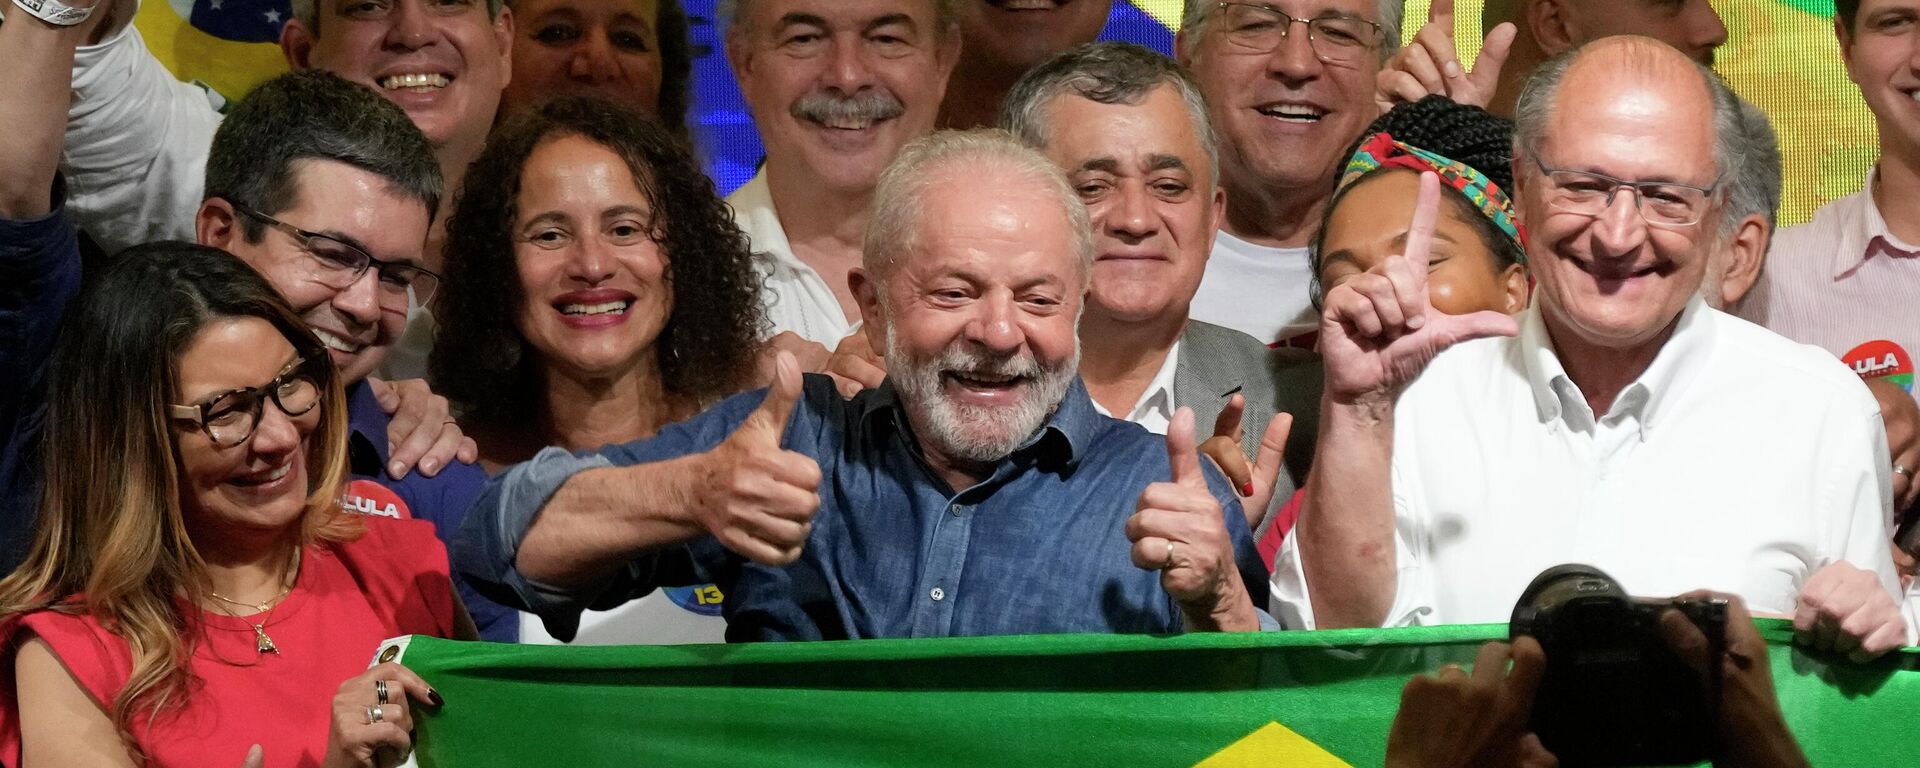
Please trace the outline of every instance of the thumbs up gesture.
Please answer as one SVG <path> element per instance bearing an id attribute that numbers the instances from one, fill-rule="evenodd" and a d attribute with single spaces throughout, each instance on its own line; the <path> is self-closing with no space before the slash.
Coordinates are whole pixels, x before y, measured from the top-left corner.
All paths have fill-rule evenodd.
<path id="1" fill-rule="evenodd" d="M 697 521 L 723 545 L 757 563 L 782 566 L 797 559 L 810 533 L 812 519 L 820 504 L 818 489 L 823 477 L 818 465 L 810 456 L 781 448 L 781 441 L 802 390 L 800 368 L 791 354 L 782 350 L 776 358 L 774 379 L 759 407 L 746 418 L 724 442 L 705 455 L 704 482 L 699 485 L 693 507 Z"/>
<path id="2" fill-rule="evenodd" d="M 1442 351 L 1460 342 L 1484 337 L 1516 335 L 1519 327 L 1512 317 L 1491 310 L 1456 316 L 1439 313 L 1432 305 L 1427 287 L 1431 250 L 1439 208 L 1439 178 L 1430 172 L 1421 174 L 1417 202 L 1402 255 L 1390 256 L 1372 269 L 1338 285 L 1327 294 L 1321 325 L 1320 349 L 1326 363 L 1326 394 L 1335 403 L 1390 402 Z"/>
<path id="3" fill-rule="evenodd" d="M 1133 544 L 1130 557 L 1137 568 L 1161 571 L 1161 585 L 1181 607 L 1190 630 L 1241 631 L 1257 629 L 1258 623 L 1235 561 L 1232 542 L 1225 525 L 1222 507 L 1210 490 L 1201 469 L 1191 408 L 1178 409 L 1169 427 L 1166 439 L 1172 481 L 1152 483 L 1144 490 L 1124 530 Z"/>

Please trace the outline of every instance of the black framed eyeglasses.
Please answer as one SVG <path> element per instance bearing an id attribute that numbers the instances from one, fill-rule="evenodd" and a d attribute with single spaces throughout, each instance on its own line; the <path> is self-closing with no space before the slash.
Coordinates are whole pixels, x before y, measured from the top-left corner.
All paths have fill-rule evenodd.
<path id="1" fill-rule="evenodd" d="M 236 211 L 290 236 L 312 257 L 315 279 L 337 290 L 348 288 L 371 268 L 377 270 L 379 291 L 384 299 L 404 300 L 411 293 L 414 303 L 425 305 L 432 298 L 441 280 L 438 274 L 415 265 L 378 259 L 359 247 L 334 237 L 302 229 L 240 204 L 229 201 Z"/>
<path id="2" fill-rule="evenodd" d="M 256 430 L 265 402 L 270 399 L 290 418 L 302 416 L 314 410 L 320 402 L 321 379 L 310 359 L 304 357 L 296 359 L 271 381 L 261 387 L 248 387 L 218 393 L 196 404 L 189 405 L 169 404 L 167 414 L 175 420 L 195 424 L 218 447 L 232 447 L 246 442 Z"/>
<path id="3" fill-rule="evenodd" d="M 1667 227 L 1684 227 L 1696 224 L 1702 220 L 1721 185 L 1718 178 L 1712 186 L 1700 187 L 1661 181 L 1630 181 L 1592 172 L 1552 168 L 1535 156 L 1534 163 L 1550 182 L 1547 197 L 1549 205 L 1561 210 L 1585 216 L 1599 216 L 1612 206 L 1615 194 L 1622 189 L 1631 189 L 1636 208 L 1647 224 Z"/>
<path id="4" fill-rule="evenodd" d="M 1380 24 L 1349 14 L 1330 14 L 1305 19 L 1295 18 L 1273 6 L 1263 3 L 1219 2 L 1217 23 L 1221 25 L 1229 42 L 1251 53 L 1267 54 L 1277 50 L 1290 34 L 1295 23 L 1307 26 L 1310 47 L 1321 61 L 1331 63 L 1350 63 L 1375 52 L 1383 40 L 1384 28 Z"/>

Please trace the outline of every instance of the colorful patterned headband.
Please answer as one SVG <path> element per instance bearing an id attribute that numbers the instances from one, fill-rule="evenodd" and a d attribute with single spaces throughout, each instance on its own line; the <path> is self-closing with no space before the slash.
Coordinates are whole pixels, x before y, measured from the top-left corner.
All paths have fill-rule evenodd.
<path id="1" fill-rule="evenodd" d="M 1474 168 L 1458 161 L 1396 141 L 1389 133 L 1382 132 L 1370 136 L 1349 159 L 1337 189 L 1344 189 L 1365 175 L 1380 168 L 1393 167 L 1435 173 L 1444 184 L 1460 192 L 1503 232 L 1519 246 L 1524 255 L 1526 238 L 1524 229 L 1516 219 L 1511 199 L 1498 185 Z"/>

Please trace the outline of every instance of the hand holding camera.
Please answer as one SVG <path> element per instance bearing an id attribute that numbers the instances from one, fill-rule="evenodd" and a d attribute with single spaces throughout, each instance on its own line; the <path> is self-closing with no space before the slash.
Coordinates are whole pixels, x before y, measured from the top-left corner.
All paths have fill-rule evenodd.
<path id="1" fill-rule="evenodd" d="M 1456 664 L 1445 665 L 1437 674 L 1415 676 L 1403 690 L 1402 702 L 1388 737 L 1387 768 L 1487 768 L 1511 766 L 1547 768 L 1558 764 L 1527 727 L 1545 660 L 1538 641 L 1523 636 L 1512 644 L 1493 642 L 1483 645 L 1470 674 Z"/>
<path id="2" fill-rule="evenodd" d="M 1727 606 L 1724 643 L 1718 659 L 1719 669 L 1714 669 L 1715 658 L 1705 633 L 1675 611 L 1661 616 L 1660 633 L 1682 662 L 1702 678 L 1717 676 L 1720 681 L 1718 730 L 1721 748 L 1713 763 L 1719 768 L 1806 768 L 1810 765 L 1787 726 L 1774 689 L 1766 644 L 1755 626 L 1742 600 L 1734 595 L 1697 590 L 1676 599 L 1724 601 Z"/>
<path id="3" fill-rule="evenodd" d="M 1455 664 L 1408 682 L 1388 741 L 1388 766 L 1607 766 L 1691 764 L 1710 759 L 1717 768 L 1806 768 L 1809 764 L 1784 720 L 1773 685 L 1767 647 L 1743 602 L 1735 595 L 1698 591 L 1668 599 L 1633 598 L 1607 575 L 1586 565 L 1562 565 L 1540 574 L 1522 595 L 1510 626 L 1513 644 L 1490 643 L 1483 647 L 1471 675 Z"/>

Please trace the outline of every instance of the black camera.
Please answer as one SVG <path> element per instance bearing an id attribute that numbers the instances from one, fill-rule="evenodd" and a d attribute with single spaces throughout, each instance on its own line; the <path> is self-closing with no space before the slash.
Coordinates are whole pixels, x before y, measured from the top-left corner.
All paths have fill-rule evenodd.
<path id="1" fill-rule="evenodd" d="M 1510 624 L 1510 637 L 1532 636 L 1543 646 L 1546 665 L 1531 711 L 1530 728 L 1565 767 L 1692 764 L 1711 759 L 1717 752 L 1717 710 L 1727 608 L 1726 601 L 1632 598 L 1614 579 L 1592 566 L 1570 564 L 1552 567 L 1535 578 L 1517 602 Z M 1677 657 L 1659 633 L 1659 618 L 1667 609 L 1677 609 L 1703 631 L 1710 645 L 1709 675 L 1704 679 Z"/>

